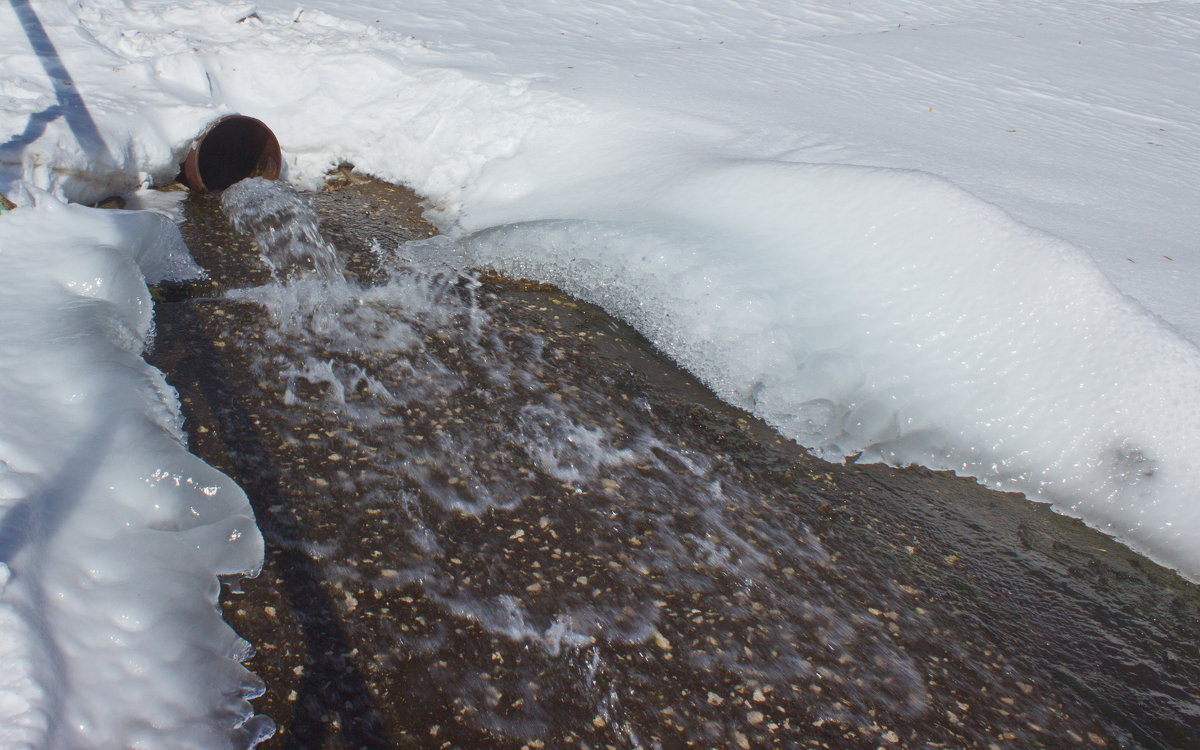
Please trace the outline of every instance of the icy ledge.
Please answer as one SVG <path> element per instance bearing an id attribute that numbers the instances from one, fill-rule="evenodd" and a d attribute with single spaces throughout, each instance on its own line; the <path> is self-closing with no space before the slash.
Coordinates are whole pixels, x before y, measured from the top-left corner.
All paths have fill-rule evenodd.
<path id="1" fill-rule="evenodd" d="M 66 205 L 42 195 L 38 206 L 26 206 L 0 218 L 0 441 L 0 746 L 11 748 L 216 748 L 249 746 L 270 729 L 270 721 L 254 716 L 247 698 L 262 692 L 259 681 L 240 664 L 249 647 L 224 623 L 217 608 L 218 574 L 254 574 L 262 564 L 263 544 L 246 497 L 232 481 L 186 452 L 175 391 L 139 356 L 152 328 L 152 304 L 144 281 L 186 275 L 196 271 L 172 223 L 149 212 L 102 211 Z"/>
<path id="2" fill-rule="evenodd" d="M 707 158 L 655 173 L 649 164 L 633 178 L 605 174 L 582 183 L 531 187 L 521 201 L 494 200 L 492 212 L 477 211 L 476 221 L 498 224 L 444 249 L 510 274 L 550 281 L 628 321 L 727 400 L 751 411 L 824 457 L 948 469 L 1047 502 L 1194 580 L 1200 579 L 1200 463 L 1200 350 L 1112 287 L 1082 250 L 1035 230 L 934 175 L 901 170 Z M 512 192 L 517 178 L 495 181 Z"/>

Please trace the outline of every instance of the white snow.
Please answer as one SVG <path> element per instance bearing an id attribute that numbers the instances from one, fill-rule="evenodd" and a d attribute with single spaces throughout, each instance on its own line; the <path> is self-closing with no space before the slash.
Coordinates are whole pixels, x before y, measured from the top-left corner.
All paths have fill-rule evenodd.
<path id="1" fill-rule="evenodd" d="M 147 281 L 195 271 L 174 225 L 156 213 L 103 211 L 46 200 L 5 215 L 0 222 L 0 413 L 0 661 L 0 745 L 15 748 L 173 747 L 206 748 L 242 745 L 262 726 L 246 700 L 261 684 L 240 663 L 248 646 L 222 621 L 216 608 L 217 574 L 255 572 L 262 561 L 262 540 L 243 492 L 227 478 L 186 452 L 176 394 L 139 355 L 153 325 Z"/>
<path id="2" fill-rule="evenodd" d="M 29 505 L 35 486 L 76 486 L 92 465 L 116 488 L 159 469 L 217 487 L 230 520 L 248 513 L 238 491 L 185 455 L 170 436 L 175 398 L 136 357 L 150 318 L 129 254 L 149 273 L 184 272 L 161 221 L 58 207 L 40 191 L 83 203 L 173 178 L 194 135 L 223 112 L 260 117 L 280 136 L 289 180 L 310 187 L 340 161 L 413 187 L 429 198 L 430 214 L 453 238 L 433 247 L 558 283 L 628 319 L 727 399 L 752 410 L 822 454 L 953 469 L 1054 504 L 1194 579 L 1200 577 L 1200 428 L 1200 245 L 1200 5 L 1192 0 L 1129 2 L 998 0 L 901 1 L 631 0 L 597 3 L 410 0 L 219 3 L 214 0 L 11 0 L 0 8 L 0 191 L 25 207 L 0 218 L 4 334 L 30 362 L 5 354 L 0 375 L 4 502 Z M 45 655 L 77 636 L 71 616 L 39 620 L 18 602 L 83 560 L 90 500 L 63 514 L 58 538 L 26 544 L 5 571 L 0 739 L 39 746 L 91 704 L 85 684 L 46 671 L 51 662 L 98 675 L 104 668 Z M 160 628 L 128 651 L 144 655 L 142 677 L 122 677 L 129 699 L 101 689 L 113 725 L 153 713 L 134 686 L 183 679 L 154 655 L 167 648 L 210 650 L 222 657 L 195 669 L 236 669 L 214 616 L 212 627 Z M 214 571 L 252 568 L 253 549 L 225 550 L 214 517 L 196 565 L 176 555 L 165 558 L 195 580 L 177 594 L 201 598 Z M 117 410 L 158 438 L 91 445 L 94 423 L 115 423 Z M 87 611 L 120 610 L 116 594 Z M 73 597 L 92 591 L 76 581 L 61 589 Z M 164 723 L 190 721 L 182 707 Z"/>

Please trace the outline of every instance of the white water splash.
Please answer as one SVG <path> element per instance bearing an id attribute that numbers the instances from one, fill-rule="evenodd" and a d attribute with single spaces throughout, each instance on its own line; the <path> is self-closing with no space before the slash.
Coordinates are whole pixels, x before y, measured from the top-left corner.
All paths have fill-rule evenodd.
<path id="1" fill-rule="evenodd" d="M 327 281 L 342 277 L 342 265 L 333 246 L 321 235 L 318 219 L 307 200 L 285 182 L 255 177 L 239 182 L 222 192 L 221 205 L 236 230 L 254 236 L 263 260 L 270 268 L 274 279 L 281 281 L 313 276 Z"/>

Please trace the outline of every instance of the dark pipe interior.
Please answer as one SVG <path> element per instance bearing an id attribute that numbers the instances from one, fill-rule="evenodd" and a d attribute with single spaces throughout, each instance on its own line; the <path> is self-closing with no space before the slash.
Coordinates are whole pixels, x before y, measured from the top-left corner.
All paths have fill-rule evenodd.
<path id="1" fill-rule="evenodd" d="M 233 117 L 219 122 L 205 135 L 197 153 L 197 169 L 204 186 L 210 191 L 220 191 L 243 179 L 256 176 L 264 176 L 272 179 L 277 176 L 280 168 L 278 143 L 275 137 L 268 128 L 258 121 L 249 118 Z"/>

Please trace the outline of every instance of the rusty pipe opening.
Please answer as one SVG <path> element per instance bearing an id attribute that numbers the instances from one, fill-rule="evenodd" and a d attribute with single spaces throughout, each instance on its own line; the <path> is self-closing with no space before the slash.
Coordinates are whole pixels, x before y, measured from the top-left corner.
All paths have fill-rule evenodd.
<path id="1" fill-rule="evenodd" d="M 255 118 L 239 115 L 228 115 L 213 122 L 196 138 L 183 164 L 182 180 L 189 188 L 199 191 L 221 191 L 246 178 L 259 177 L 274 180 L 279 176 L 282 163 L 282 156 L 277 138 L 265 124 Z"/>

